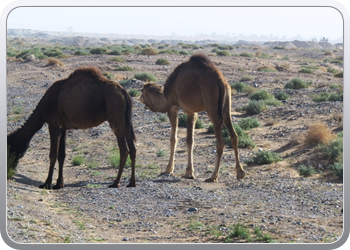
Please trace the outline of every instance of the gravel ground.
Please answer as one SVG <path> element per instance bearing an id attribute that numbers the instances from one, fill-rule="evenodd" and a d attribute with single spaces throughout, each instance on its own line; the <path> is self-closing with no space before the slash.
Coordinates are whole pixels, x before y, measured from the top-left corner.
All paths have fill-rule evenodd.
<path id="1" fill-rule="evenodd" d="M 70 131 L 67 140 L 67 156 L 64 170 L 65 188 L 60 190 L 42 190 L 37 187 L 46 179 L 48 168 L 49 138 L 47 124 L 34 136 L 27 153 L 20 161 L 16 176 L 8 181 L 7 198 L 7 226 L 9 238 L 18 243 L 72 242 L 77 243 L 95 242 L 106 243 L 179 243 L 224 242 L 232 225 L 242 224 L 252 232 L 254 228 L 260 228 L 263 233 L 271 236 L 273 242 L 322 243 L 334 242 L 343 234 L 343 182 L 326 173 L 308 178 L 300 177 L 294 165 L 305 160 L 315 161 L 312 149 L 299 146 L 286 146 L 294 136 L 301 137 L 311 122 L 322 121 L 334 130 L 340 129 L 333 116 L 342 114 L 342 102 L 313 103 L 310 94 L 326 91 L 327 86 L 307 89 L 290 91 L 291 98 L 281 106 L 271 108 L 267 111 L 255 116 L 262 124 L 272 118 L 276 124 L 253 129 L 249 133 L 257 145 L 257 149 L 240 149 L 241 162 L 248 158 L 259 148 L 277 151 L 284 157 L 282 162 L 261 166 L 255 165 L 245 166 L 248 175 L 242 180 L 237 180 L 234 168 L 234 156 L 232 148 L 225 148 L 220 175 L 218 183 L 204 183 L 213 169 L 215 154 L 215 138 L 203 129 L 196 129 L 194 155 L 196 180 L 187 180 L 180 177 L 185 172 L 187 158 L 185 136 L 187 131 L 180 127 L 176 155 L 175 176 L 158 176 L 165 168 L 169 155 L 170 124 L 157 122 L 160 115 L 145 109 L 138 97 L 134 97 L 134 114 L 133 121 L 137 138 L 137 188 L 126 188 L 130 174 L 130 167 L 124 171 L 120 189 L 109 189 L 108 185 L 116 178 L 116 169 L 110 166 L 108 158 L 111 152 L 116 146 L 116 141 L 107 123 L 91 129 Z M 96 55 L 63 59 L 64 67 L 45 67 L 46 61 L 37 59 L 30 62 L 8 62 L 8 132 L 21 126 L 35 107 L 43 94 L 53 82 L 68 76 L 78 66 L 95 65 L 105 72 L 116 67 L 117 63 L 108 61 L 108 56 Z M 297 69 L 304 51 L 283 51 L 283 56 L 290 55 L 291 70 L 286 72 L 262 73 L 255 71 L 259 65 L 270 63 L 271 59 L 233 57 L 229 59 L 212 57 L 230 82 L 236 81 L 244 74 L 256 78 L 249 84 L 275 91 L 281 91 L 287 80 L 298 76 Z M 172 55 L 166 56 L 171 63 L 168 67 L 153 65 L 156 59 L 164 56 L 158 55 L 153 57 L 139 56 L 125 56 L 127 63 L 137 71 L 153 72 L 162 83 L 172 69 L 188 57 Z M 234 109 L 247 103 L 247 95 L 235 94 L 233 98 L 233 121 L 237 122 L 245 116 Z M 309 77 L 315 82 L 342 82 L 326 72 L 320 72 Z M 75 155 L 83 155 L 87 160 L 82 166 L 72 166 L 71 161 Z M 204 111 L 198 116 L 207 126 L 210 122 Z M 143 83 L 137 80 L 131 88 L 140 89 Z M 245 239 L 233 238 L 228 242 L 245 242 Z M 22 108 L 20 115 L 14 112 L 16 106 Z M 164 150 L 165 156 L 156 156 L 159 150 Z M 120 73 L 131 77 L 135 72 Z M 245 72 L 237 71 L 237 67 L 243 67 Z"/>

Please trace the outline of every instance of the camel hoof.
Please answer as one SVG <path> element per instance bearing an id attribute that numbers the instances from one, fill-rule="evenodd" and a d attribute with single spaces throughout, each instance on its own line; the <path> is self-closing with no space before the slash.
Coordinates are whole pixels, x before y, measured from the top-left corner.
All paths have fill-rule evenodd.
<path id="1" fill-rule="evenodd" d="M 57 190 L 63 188 L 63 185 L 60 185 L 56 184 L 56 185 L 52 187 L 52 189 Z"/>
<path id="2" fill-rule="evenodd" d="M 40 185 L 39 188 L 42 189 L 52 189 L 51 186 L 52 185 L 44 184 L 42 185 Z"/>
<path id="3" fill-rule="evenodd" d="M 245 176 L 245 171 L 241 170 L 243 171 L 239 171 L 237 174 L 237 179 L 243 179 Z"/>
<path id="4" fill-rule="evenodd" d="M 191 174 L 192 175 L 186 175 L 182 176 L 182 178 L 187 179 L 195 179 L 195 176 Z"/>
<path id="5" fill-rule="evenodd" d="M 214 182 L 215 183 L 219 181 L 215 178 L 216 179 L 212 178 L 209 178 L 204 181 L 206 182 Z"/>
<path id="6" fill-rule="evenodd" d="M 114 183 L 108 186 L 110 188 L 119 188 L 119 186 L 121 185 L 117 184 Z"/>

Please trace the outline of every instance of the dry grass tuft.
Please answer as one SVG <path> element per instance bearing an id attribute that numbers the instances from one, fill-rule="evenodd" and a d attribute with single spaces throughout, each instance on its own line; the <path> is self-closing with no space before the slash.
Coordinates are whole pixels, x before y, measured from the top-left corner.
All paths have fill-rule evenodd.
<path id="1" fill-rule="evenodd" d="M 304 143 L 309 146 L 321 144 L 325 144 L 327 145 L 331 140 L 335 138 L 335 136 L 328 127 L 328 126 L 323 123 L 318 122 L 320 123 L 315 123 L 310 125 L 307 132 Z"/>
<path id="2" fill-rule="evenodd" d="M 48 58 L 47 61 L 47 65 L 46 63 L 45 67 L 50 66 L 61 66 L 65 65 L 59 60 L 54 58 Z"/>

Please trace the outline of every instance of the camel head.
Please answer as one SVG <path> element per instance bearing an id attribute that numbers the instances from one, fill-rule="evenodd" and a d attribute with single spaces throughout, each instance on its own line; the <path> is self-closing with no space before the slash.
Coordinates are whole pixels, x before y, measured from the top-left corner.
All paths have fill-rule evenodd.
<path id="1" fill-rule="evenodd" d="M 140 99 L 140 100 L 146 107 L 147 108 L 154 112 L 159 112 L 164 113 L 168 111 L 166 100 L 163 93 L 163 88 L 155 83 L 148 82 L 143 85 L 142 92 Z"/>

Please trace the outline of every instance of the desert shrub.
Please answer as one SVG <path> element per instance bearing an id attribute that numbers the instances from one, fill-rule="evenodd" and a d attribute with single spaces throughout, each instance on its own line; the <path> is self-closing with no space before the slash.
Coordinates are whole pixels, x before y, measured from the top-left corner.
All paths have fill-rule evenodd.
<path id="1" fill-rule="evenodd" d="M 242 129 L 247 130 L 261 126 L 261 125 L 256 118 L 248 117 L 246 118 L 244 118 L 239 121 L 238 124 Z"/>
<path id="2" fill-rule="evenodd" d="M 280 50 L 284 50 L 287 48 L 284 46 L 276 46 L 272 48 L 275 49 Z"/>
<path id="3" fill-rule="evenodd" d="M 153 82 L 151 81 L 155 81 L 157 80 L 155 76 L 153 74 L 149 73 L 138 73 L 134 75 L 135 78 L 139 80 Z"/>
<path id="4" fill-rule="evenodd" d="M 243 111 L 244 111 L 248 114 L 258 114 L 266 110 L 267 108 L 267 106 L 263 100 L 258 101 L 256 100 L 250 100 L 247 105 L 243 107 L 242 106 Z"/>
<path id="5" fill-rule="evenodd" d="M 109 163 L 112 167 L 116 168 L 119 167 L 120 161 L 120 154 L 118 150 L 113 149 L 109 156 Z M 125 167 L 131 166 L 131 161 L 130 156 L 129 154 L 125 164 Z"/>
<path id="6" fill-rule="evenodd" d="M 269 66 L 261 66 L 257 68 L 257 71 L 262 72 L 275 72 L 277 71 L 276 68 Z"/>
<path id="7" fill-rule="evenodd" d="M 131 97 L 138 97 L 140 94 L 138 90 L 134 89 L 130 89 L 129 92 L 128 92 Z"/>
<path id="8" fill-rule="evenodd" d="M 272 99 L 266 99 L 268 100 L 263 100 L 265 104 L 265 105 L 270 106 L 278 106 L 282 105 L 282 102 L 278 101 L 280 100 Z"/>
<path id="9" fill-rule="evenodd" d="M 115 49 L 111 50 L 107 50 L 105 53 L 105 54 L 110 55 L 116 55 L 114 56 L 118 55 L 122 55 L 122 49 L 118 50 L 119 49 Z"/>
<path id="10" fill-rule="evenodd" d="M 50 57 L 63 57 L 61 56 L 66 55 L 59 49 L 47 49 L 49 50 L 44 50 L 44 52 L 43 52 L 45 56 Z"/>
<path id="11" fill-rule="evenodd" d="M 324 92 L 317 95 L 314 95 L 312 100 L 315 102 L 333 101 L 343 101 L 343 93 L 336 93 Z"/>
<path id="12" fill-rule="evenodd" d="M 158 54 L 158 50 L 153 48 L 146 48 L 142 49 L 139 53 L 141 55 L 154 55 Z"/>
<path id="13" fill-rule="evenodd" d="M 106 72 L 102 74 L 104 75 L 102 76 L 104 76 L 108 79 L 111 80 L 115 78 L 115 77 L 112 73 Z"/>
<path id="14" fill-rule="evenodd" d="M 239 56 L 244 57 L 251 57 L 255 56 L 251 53 L 245 52 L 243 52 L 239 54 Z"/>
<path id="15" fill-rule="evenodd" d="M 295 78 L 293 79 L 286 84 L 285 87 L 287 89 L 297 89 L 308 88 L 311 83 L 313 82 L 309 81 L 305 82 L 301 79 L 299 78 Z"/>
<path id="16" fill-rule="evenodd" d="M 333 140 L 329 142 L 327 143 L 329 144 L 323 144 L 319 145 L 319 150 L 321 154 L 322 157 L 326 157 L 330 162 L 342 162 L 343 154 L 343 139 L 342 137 L 338 137 Z"/>
<path id="17" fill-rule="evenodd" d="M 300 176 L 308 177 L 316 173 L 316 171 L 314 167 L 312 166 L 308 166 L 303 165 L 299 166 L 297 170 Z"/>
<path id="18" fill-rule="evenodd" d="M 231 45 L 218 45 L 217 48 L 221 50 L 232 50 L 234 47 Z"/>
<path id="19" fill-rule="evenodd" d="M 101 47 L 94 47 L 96 48 L 91 48 L 90 51 L 91 54 L 104 54 L 107 50 L 107 48 Z"/>
<path id="20" fill-rule="evenodd" d="M 249 135 L 237 124 L 233 124 L 234 129 L 236 132 L 238 136 L 238 147 L 241 148 L 253 148 L 255 147 L 255 143 L 254 143 Z M 226 127 L 222 130 L 222 133 L 225 144 L 231 147 L 232 147 L 230 134 L 229 133 Z"/>
<path id="21" fill-rule="evenodd" d="M 25 59 L 31 54 L 32 54 L 37 58 L 42 59 L 48 57 L 45 55 L 44 54 L 42 50 L 36 47 L 35 48 L 29 49 L 23 51 L 18 54 L 17 54 L 16 58 L 20 58 Z"/>
<path id="22" fill-rule="evenodd" d="M 169 65 L 170 64 L 168 60 L 164 58 L 160 58 L 154 63 L 157 65 Z"/>
<path id="23" fill-rule="evenodd" d="M 209 126 L 207 128 L 207 133 L 212 134 L 216 133 L 215 132 L 214 129 L 214 125 L 213 124 L 209 124 Z"/>
<path id="24" fill-rule="evenodd" d="M 304 68 L 300 70 L 299 69 L 298 73 L 306 73 L 313 74 L 314 73 L 311 69 L 307 68 Z"/>
<path id="25" fill-rule="evenodd" d="M 183 114 L 178 117 L 178 126 L 181 127 L 185 127 L 186 129 L 187 125 L 187 115 L 185 114 Z M 205 127 L 203 123 L 200 119 L 197 119 L 195 123 L 195 129 L 200 129 Z"/>
<path id="26" fill-rule="evenodd" d="M 126 87 L 131 85 L 132 83 L 132 79 L 128 79 L 124 80 L 121 80 L 118 82 L 121 86 Z"/>
<path id="27" fill-rule="evenodd" d="M 191 55 L 188 51 L 184 51 L 182 50 L 178 52 L 180 53 L 178 54 L 183 55 Z"/>
<path id="28" fill-rule="evenodd" d="M 231 56 L 231 55 L 228 51 L 222 50 L 217 50 L 216 52 L 217 56 Z"/>
<path id="29" fill-rule="evenodd" d="M 74 156 L 71 163 L 72 163 L 73 166 L 78 166 L 82 165 L 85 161 L 85 158 L 81 156 L 77 155 L 79 156 Z"/>
<path id="30" fill-rule="evenodd" d="M 79 56 L 83 56 L 90 55 L 90 52 L 81 50 L 78 50 L 74 52 L 73 55 Z"/>
<path id="31" fill-rule="evenodd" d="M 337 176 L 341 178 L 343 178 L 343 163 L 338 162 L 334 162 L 336 163 L 329 165 L 329 168 L 332 173 Z"/>
<path id="32" fill-rule="evenodd" d="M 332 68 L 327 68 L 327 72 L 334 74 L 338 72 L 336 69 Z"/>
<path id="33" fill-rule="evenodd" d="M 127 65 L 119 67 L 118 67 L 113 70 L 115 71 L 133 71 L 134 69 Z"/>
<path id="34" fill-rule="evenodd" d="M 285 56 L 281 59 L 284 60 L 290 60 L 290 57 L 286 56 Z"/>
<path id="35" fill-rule="evenodd" d="M 156 152 L 157 157 L 162 157 L 166 155 L 165 151 L 161 149 Z"/>
<path id="36" fill-rule="evenodd" d="M 126 61 L 124 58 L 120 57 L 112 57 L 107 60 L 109 61 L 113 61 L 123 63 Z"/>
<path id="37" fill-rule="evenodd" d="M 334 136 L 329 128 L 323 123 L 318 122 L 320 123 L 315 123 L 310 125 L 307 131 L 307 133 L 305 137 L 305 144 L 310 145 L 324 144 L 328 144 L 334 137 Z"/>
<path id="38" fill-rule="evenodd" d="M 238 82 L 231 84 L 231 88 L 236 89 L 237 92 L 244 92 L 244 91 L 247 87 L 248 85 L 242 82 Z"/>
<path id="39" fill-rule="evenodd" d="M 273 99 L 273 95 L 266 90 L 264 89 L 260 89 L 262 90 L 256 91 L 256 92 L 249 95 L 248 98 L 251 100 L 257 100 L 255 101 L 264 100 Z"/>
<path id="40" fill-rule="evenodd" d="M 279 100 L 285 100 L 289 98 L 289 95 L 283 92 L 282 92 L 275 94 L 275 98 Z"/>
<path id="41" fill-rule="evenodd" d="M 252 158 L 247 160 L 247 163 L 253 163 L 261 165 L 264 164 L 270 164 L 276 162 L 282 161 L 282 159 L 277 153 L 269 151 L 260 150 L 260 151 L 255 152 L 253 157 Z"/>
<path id="42" fill-rule="evenodd" d="M 246 76 L 242 76 L 240 80 L 240 82 L 244 82 L 253 80 L 253 77 L 245 75 Z"/>
<path id="43" fill-rule="evenodd" d="M 154 121 L 157 123 L 167 122 L 168 120 L 168 116 L 163 114 L 161 115 L 160 115 L 156 117 L 154 117 Z"/>
<path id="44" fill-rule="evenodd" d="M 341 78 L 343 78 L 343 72 L 340 72 L 335 74 L 334 73 L 334 77 Z"/>
<path id="45" fill-rule="evenodd" d="M 324 62 L 326 63 L 330 63 L 343 65 L 343 60 L 340 59 L 342 58 L 337 58 L 339 59 L 325 59 Z"/>

